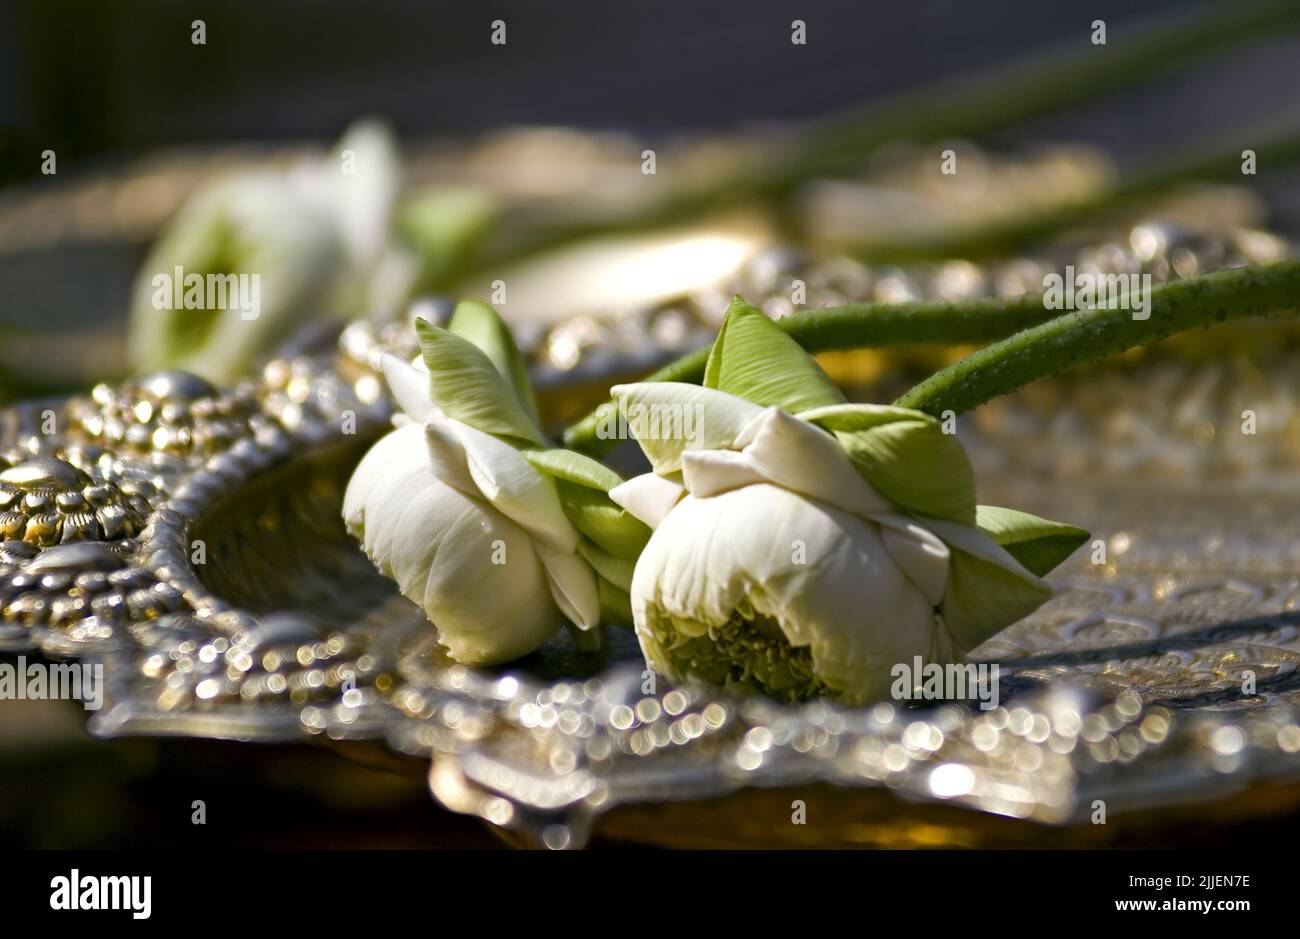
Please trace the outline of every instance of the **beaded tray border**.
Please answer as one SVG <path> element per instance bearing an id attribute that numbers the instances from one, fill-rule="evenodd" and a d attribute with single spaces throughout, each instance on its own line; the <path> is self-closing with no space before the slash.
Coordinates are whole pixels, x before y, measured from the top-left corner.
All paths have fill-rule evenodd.
<path id="1" fill-rule="evenodd" d="M 1097 566 L 1077 557 L 1054 578 L 1059 593 L 1047 606 L 978 649 L 975 658 L 1002 663 L 1002 705 L 986 712 L 961 706 L 844 708 L 820 701 L 796 707 L 692 685 L 644 693 L 640 658 L 631 637 L 613 633 L 602 653 L 579 654 L 559 642 L 512 668 L 481 672 L 447 662 L 421 615 L 370 569 L 337 520 L 342 486 L 362 447 L 386 428 L 391 407 L 370 364 L 378 348 L 407 353 L 401 329 L 355 322 L 344 330 L 338 346 L 270 361 L 259 376 L 222 391 L 186 374 L 162 373 L 62 401 L 24 403 L 0 414 L 0 650 L 102 661 L 109 679 L 105 706 L 89 724 L 96 735 L 183 735 L 245 740 L 382 740 L 398 751 L 431 760 L 430 789 L 438 801 L 556 849 L 583 844 L 604 812 L 630 804 L 710 799 L 739 791 L 817 783 L 1055 826 L 1087 825 L 1102 803 L 1114 819 L 1177 803 L 1220 799 L 1251 786 L 1300 782 L 1300 568 L 1284 522 L 1300 504 L 1283 432 L 1272 445 L 1272 475 L 1239 466 L 1210 484 L 1203 475 L 1171 481 L 1168 465 L 1146 480 L 1142 454 L 1116 444 L 1125 460 L 1072 483 L 1065 512 L 1046 509 L 1059 497 L 1040 460 L 1007 459 L 1007 422 L 1024 438 L 1046 439 L 1051 431 L 1031 399 L 966 428 L 975 460 L 1037 512 L 1087 517 L 1106 538 L 1112 560 Z M 1203 386 L 1204 366 L 1168 361 L 1154 369 L 1155 384 Z M 708 324 L 657 332 L 663 356 L 693 342 Z M 1085 416 L 1071 439 L 1081 448 L 1111 432 Z M 1120 383 L 1115 409 L 1132 411 L 1131 383 Z M 1300 374 L 1293 359 L 1282 359 L 1270 375 Z M 642 364 L 614 356 L 596 369 Z M 1068 390 L 1055 414 L 1073 413 Z M 1249 671 L 1256 693 L 1241 693 Z M 1146 458 L 1165 449 L 1148 440 Z"/>

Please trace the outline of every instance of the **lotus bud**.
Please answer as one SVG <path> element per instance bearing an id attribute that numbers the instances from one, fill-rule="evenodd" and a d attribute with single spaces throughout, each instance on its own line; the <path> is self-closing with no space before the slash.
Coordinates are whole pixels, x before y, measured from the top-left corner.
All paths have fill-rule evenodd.
<path id="1" fill-rule="evenodd" d="M 547 447 L 538 425 L 536 407 L 523 364 L 505 326 L 489 306 L 471 302 L 460 304 L 445 330 L 418 321 L 422 350 L 418 368 L 387 354 L 380 359 L 383 374 L 401 410 L 396 429 L 381 439 L 363 458 L 347 486 L 343 509 L 345 523 L 380 572 L 396 581 L 402 594 L 423 609 L 453 660 L 480 666 L 505 662 L 532 652 L 565 626 L 587 635 L 603 621 L 630 620 L 631 561 L 650 535 L 646 528 L 607 499 L 606 491 L 622 481 L 615 473 L 587 458 Z"/>
<path id="2" fill-rule="evenodd" d="M 705 387 L 666 382 L 617 386 L 612 393 L 623 413 L 694 408 L 700 415 L 691 438 L 638 436 L 653 471 L 612 489 L 610 497 L 654 530 L 633 572 L 630 598 L 635 630 L 648 664 L 662 674 L 760 690 L 781 699 L 800 700 L 823 694 L 855 704 L 886 696 L 894 666 L 920 658 L 938 664 L 960 662 L 971 649 L 1043 603 L 1052 593 L 1041 577 L 1087 539 L 1087 532 L 1010 510 L 975 506 L 972 469 L 959 442 L 926 413 L 896 407 L 849 404 L 811 358 L 759 312 L 737 300 L 729 312 L 706 368 Z"/>

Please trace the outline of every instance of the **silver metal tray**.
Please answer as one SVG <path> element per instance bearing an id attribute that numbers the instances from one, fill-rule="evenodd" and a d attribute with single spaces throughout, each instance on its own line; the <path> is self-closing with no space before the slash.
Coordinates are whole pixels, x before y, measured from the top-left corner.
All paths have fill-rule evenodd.
<path id="1" fill-rule="evenodd" d="M 1089 545 L 1055 574 L 1056 598 L 976 651 L 1002 667 L 1002 705 L 993 711 L 886 704 L 855 710 L 820 702 L 794 707 L 690 685 L 642 695 L 642 663 L 633 637 L 614 629 L 602 652 L 579 653 L 564 638 L 508 668 L 476 671 L 446 661 L 421 613 L 371 568 L 338 519 L 343 487 L 360 453 L 385 428 L 390 406 L 376 378 L 354 355 L 327 350 L 270 362 L 259 378 L 221 392 L 185 376 L 165 375 L 83 397 L 11 407 L 0 424 L 9 510 L 35 517 L 51 505 L 91 506 L 90 517 L 22 532 L 71 542 L 54 548 L 12 539 L 0 546 L 0 649 L 102 660 L 110 683 L 106 705 L 89 723 L 96 735 L 185 735 L 253 741 L 376 740 L 430 764 L 429 787 L 440 803 L 552 848 L 582 845 L 595 831 L 666 844 L 1012 844 L 1030 841 L 1048 825 L 1089 844 L 1178 811 L 1274 812 L 1293 805 L 1300 776 L 1300 495 L 1295 448 L 1300 359 L 1284 330 L 1248 334 L 1248 347 L 1270 351 L 1205 360 L 1186 350 L 1163 351 L 1043 385 L 982 410 L 963 430 L 976 464 L 982 501 L 1011 504 L 1089 526 L 1107 550 L 1102 564 Z M 1240 433 L 1242 400 L 1259 409 L 1259 434 Z M 48 409 L 56 413 L 58 434 L 39 433 Z M 21 496 L 39 490 L 52 497 L 23 509 Z M 358 416 L 354 436 L 341 431 L 348 410 Z M 794 799 L 806 802 L 805 824 L 795 824 Z M 1255 675 L 1256 694 L 1241 693 L 1247 670 Z M 355 326 L 342 348 L 358 348 Z"/>

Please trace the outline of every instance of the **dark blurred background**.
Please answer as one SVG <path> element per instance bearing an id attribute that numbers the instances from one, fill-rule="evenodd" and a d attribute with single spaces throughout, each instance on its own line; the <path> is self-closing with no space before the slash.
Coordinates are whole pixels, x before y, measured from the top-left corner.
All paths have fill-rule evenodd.
<path id="1" fill-rule="evenodd" d="M 92 0 L 8 0 L 0 6 L 0 117 L 9 179 L 37 175 L 41 149 L 58 151 L 61 171 L 89 160 L 128 156 L 159 147 L 234 140 L 332 139 L 354 116 L 371 113 L 387 116 L 403 136 L 458 135 L 510 124 L 558 124 L 625 129 L 647 134 L 811 117 L 866 103 L 883 95 L 1053 48 L 1087 47 L 1094 19 L 1105 19 L 1111 43 L 1151 15 L 1192 7 L 1181 0 L 929 0 L 837 3 L 826 0 L 659 0 L 649 3 L 440 0 Z M 1250 45 L 1205 66 L 1016 131 L 1028 139 L 1085 139 L 1126 152 L 1179 143 L 1238 122 L 1246 124 L 1296 104 L 1294 65 L 1300 58 L 1300 44 L 1293 38 Z M 790 44 L 790 22 L 798 17 L 807 23 L 807 45 Z M 490 45 L 491 21 L 507 21 L 508 45 Z M 191 44 L 191 22 L 206 21 L 207 45 Z"/>

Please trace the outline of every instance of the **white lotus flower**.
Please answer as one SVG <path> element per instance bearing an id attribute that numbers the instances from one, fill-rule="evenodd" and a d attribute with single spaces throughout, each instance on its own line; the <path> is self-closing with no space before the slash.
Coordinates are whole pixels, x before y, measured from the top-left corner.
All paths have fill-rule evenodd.
<path id="1" fill-rule="evenodd" d="M 855 704 L 888 695 L 893 667 L 919 656 L 928 663 L 950 664 L 997 631 L 1039 606 L 1052 592 L 1040 577 L 1076 548 L 1087 533 L 1015 511 L 975 505 L 973 475 L 960 443 L 924 413 L 896 407 L 848 404 L 815 362 L 760 312 L 736 299 L 706 365 L 705 386 L 655 381 L 615 387 L 613 397 L 625 415 L 695 413 L 691 436 L 646 433 L 656 422 L 631 425 L 654 470 L 610 490 L 610 498 L 654 530 L 632 573 L 630 597 L 635 629 L 648 664 L 670 678 L 699 677 L 716 683 L 752 686 L 789 700 L 825 693 Z M 660 421 L 659 428 L 679 429 L 682 422 Z"/>
<path id="2" fill-rule="evenodd" d="M 382 371 L 407 420 L 379 441 L 361 461 L 347 487 L 343 510 L 344 521 L 380 571 L 396 581 L 403 595 L 423 608 L 455 661 L 470 664 L 493 664 L 516 658 L 536 649 L 568 621 L 584 631 L 596 626 L 601 616 L 596 574 L 578 552 L 580 536 L 563 511 L 553 478 L 536 470 L 513 444 L 449 415 L 429 398 L 429 372 L 386 355 L 382 360 Z"/>
<path id="3" fill-rule="evenodd" d="M 394 141 L 382 126 L 363 122 L 348 130 L 333 154 L 280 169 L 255 170 L 221 178 L 191 197 L 159 239 L 139 272 L 134 290 L 128 351 L 133 367 L 141 372 L 174 367 L 194 372 L 214 382 L 228 382 L 250 369 L 258 355 L 315 317 L 347 315 L 393 305 L 415 273 L 389 236 L 400 173 Z"/>

